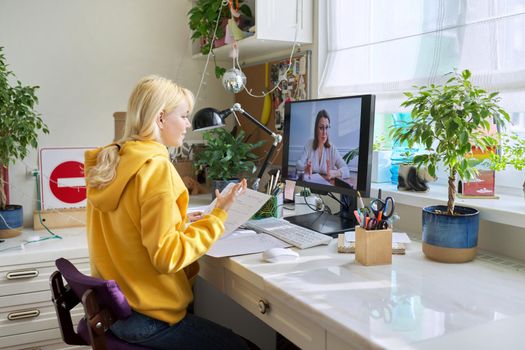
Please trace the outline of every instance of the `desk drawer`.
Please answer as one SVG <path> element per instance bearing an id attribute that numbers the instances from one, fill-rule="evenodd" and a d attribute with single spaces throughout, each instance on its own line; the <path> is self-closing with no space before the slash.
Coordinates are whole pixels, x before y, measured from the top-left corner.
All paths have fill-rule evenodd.
<path id="1" fill-rule="evenodd" d="M 290 340 L 302 349 L 325 349 L 325 330 L 318 325 L 308 320 L 302 315 L 282 302 L 277 300 L 252 284 L 241 278 L 230 271 L 226 271 L 225 278 L 225 282 L 226 294 L 242 306 L 267 324 Z M 263 302 L 267 305 L 266 310 Z"/>
<path id="2" fill-rule="evenodd" d="M 14 346 L 9 346 L 8 348 L 4 348 L 2 343 L 0 346 L 1 350 L 7 349 L 12 350 L 71 350 L 75 349 L 82 350 L 80 349 L 87 350 L 92 348 L 88 346 L 82 346 L 70 345 L 66 344 L 60 339 L 53 339 L 51 340 L 34 342 L 30 343 L 21 344 Z"/>
<path id="3" fill-rule="evenodd" d="M 58 327 L 58 323 L 54 307 L 51 301 L 37 303 L 18 305 L 0 308 L 0 343 L 3 343 L 3 337 L 49 329 Z M 80 304 L 72 310 L 73 322 L 76 323 L 83 315 L 83 308 Z"/>
<path id="4" fill-rule="evenodd" d="M 46 261 L 35 264 L 18 265 L 0 266 L 0 297 L 11 295 L 19 295 L 24 293 L 28 293 L 40 291 L 50 291 L 49 278 L 52 272 L 57 271 L 54 261 Z M 82 273 L 89 275 L 90 271 L 89 261 L 86 257 L 85 259 L 73 259 L 72 262 Z M 0 304 L 1 307 L 6 305 Z"/>

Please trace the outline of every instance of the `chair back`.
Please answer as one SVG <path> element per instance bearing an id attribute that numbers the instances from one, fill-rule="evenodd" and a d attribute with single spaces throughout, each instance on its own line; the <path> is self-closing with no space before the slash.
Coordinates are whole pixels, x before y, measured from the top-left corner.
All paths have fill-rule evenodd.
<path id="1" fill-rule="evenodd" d="M 125 297 L 115 281 L 97 278 L 84 275 L 68 260 L 61 258 L 54 261 L 58 269 L 50 276 L 50 285 L 52 293 L 52 297 L 64 342 L 71 345 L 91 345 L 93 349 L 98 350 L 110 349 L 115 350 L 143 350 L 148 348 L 128 343 L 118 338 L 108 331 L 110 326 L 118 320 L 127 318 L 131 315 L 132 311 Z M 84 306 L 84 318 L 80 320 L 76 333 L 74 329 L 70 310 L 80 303 Z M 68 283 L 64 287 L 63 278 Z"/>

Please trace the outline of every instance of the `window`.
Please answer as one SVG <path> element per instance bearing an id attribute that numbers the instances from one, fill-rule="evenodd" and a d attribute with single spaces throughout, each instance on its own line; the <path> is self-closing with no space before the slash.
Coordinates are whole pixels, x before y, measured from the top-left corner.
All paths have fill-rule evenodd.
<path id="1" fill-rule="evenodd" d="M 411 90 L 414 85 L 441 83 L 444 75 L 456 68 L 460 70 L 468 68 L 473 74 L 472 81 L 490 91 L 499 91 L 502 98 L 500 104 L 512 117 L 508 129 L 525 137 L 525 58 L 525 0 L 360 0 L 327 0 L 326 16 L 327 34 L 326 58 L 318 93 L 322 97 L 373 93 L 377 95 L 376 112 L 380 114 L 402 112 L 399 105 L 404 99 L 402 92 Z"/>

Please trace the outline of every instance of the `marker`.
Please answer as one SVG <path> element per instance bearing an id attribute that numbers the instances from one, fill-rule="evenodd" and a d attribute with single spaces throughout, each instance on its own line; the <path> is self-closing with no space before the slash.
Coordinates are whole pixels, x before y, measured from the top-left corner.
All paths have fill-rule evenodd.
<path id="1" fill-rule="evenodd" d="M 359 225 L 361 226 L 362 222 L 361 223 L 361 219 L 357 210 L 354 210 L 354 215 L 356 218 Z"/>

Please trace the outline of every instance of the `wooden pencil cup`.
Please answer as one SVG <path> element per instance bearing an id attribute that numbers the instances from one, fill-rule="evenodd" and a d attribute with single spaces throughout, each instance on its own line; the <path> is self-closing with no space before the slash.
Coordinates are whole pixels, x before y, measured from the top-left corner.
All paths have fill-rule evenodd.
<path id="1" fill-rule="evenodd" d="M 356 261 L 365 266 L 376 265 L 382 265 L 391 264 L 392 260 L 392 229 L 376 230 L 366 230 L 359 226 L 355 226 L 355 257 Z"/>

